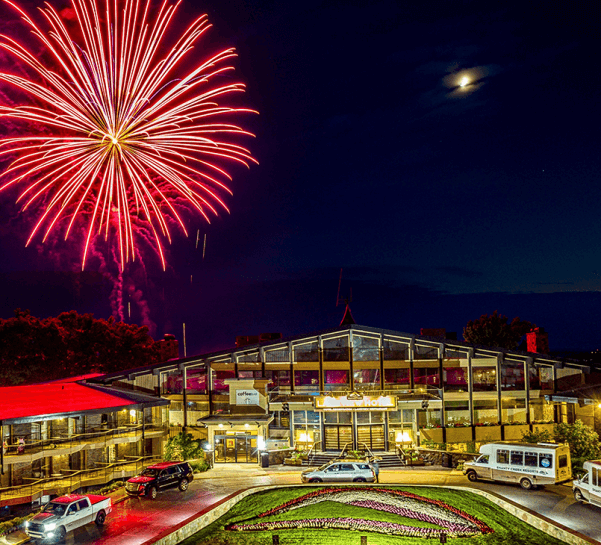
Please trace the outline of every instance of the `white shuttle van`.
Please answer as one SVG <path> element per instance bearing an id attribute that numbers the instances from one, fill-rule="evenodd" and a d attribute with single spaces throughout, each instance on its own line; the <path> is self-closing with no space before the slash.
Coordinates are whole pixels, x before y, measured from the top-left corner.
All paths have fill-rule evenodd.
<path id="1" fill-rule="evenodd" d="M 601 460 L 585 461 L 584 466 L 585 474 L 578 479 L 574 480 L 572 486 L 575 499 L 580 502 L 586 501 L 594 505 L 601 507 Z"/>
<path id="2" fill-rule="evenodd" d="M 497 442 L 483 445 L 480 449 L 480 456 L 472 462 L 464 462 L 464 473 L 472 483 L 480 479 L 519 483 L 523 488 L 529 490 L 540 485 L 560 483 L 572 479 L 570 453 L 568 444 L 537 443 Z"/>

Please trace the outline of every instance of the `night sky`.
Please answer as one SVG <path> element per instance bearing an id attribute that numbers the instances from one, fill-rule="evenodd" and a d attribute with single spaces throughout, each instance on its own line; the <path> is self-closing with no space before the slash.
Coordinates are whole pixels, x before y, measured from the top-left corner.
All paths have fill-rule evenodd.
<path id="1" fill-rule="evenodd" d="M 600 14 L 598 2 L 563 3 L 564 11 L 547 2 L 265 1 L 220 0 L 215 2 L 185 0 L 178 21 L 206 12 L 214 26 L 206 45 L 232 45 L 238 50 L 237 76 L 249 86 L 244 102 L 261 113 L 243 122 L 258 137 L 248 144 L 261 165 L 235 169 L 229 215 L 223 213 L 209 226 L 189 217 L 190 239 L 177 235 L 169 251 L 166 273 L 151 252 L 128 271 L 132 323 L 148 322 L 156 339 L 170 332 L 182 339 L 182 323 L 186 323 L 187 355 L 233 346 L 235 336 L 279 331 L 286 337 L 338 326 L 345 306 L 336 307 L 340 270 L 342 274 L 341 297 L 352 295 L 352 312 L 358 324 L 414 333 L 423 328 L 445 328 L 459 333 L 467 321 L 494 311 L 531 321 L 548 330 L 551 350 L 601 348 L 601 234 L 600 134 Z M 18 216 L 13 195 L 0 195 L 0 317 L 8 318 L 17 306 L 43 317 L 74 309 L 105 318 L 111 315 L 111 283 L 93 267 L 78 273 L 79 250 L 52 244 L 24 247 L 32 219 Z M 463 75 L 471 79 L 467 88 L 458 87 Z M 204 260 L 201 253 L 205 232 L 208 238 Z"/>

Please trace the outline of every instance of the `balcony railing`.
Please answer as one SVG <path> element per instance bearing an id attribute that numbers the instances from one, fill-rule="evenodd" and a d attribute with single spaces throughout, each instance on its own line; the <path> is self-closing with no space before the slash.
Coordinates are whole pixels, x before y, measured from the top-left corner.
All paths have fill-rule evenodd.
<path id="1" fill-rule="evenodd" d="M 155 462 L 160 461 L 158 457 L 147 456 L 145 457 L 126 457 L 122 460 L 107 464 L 97 463 L 99 467 L 83 470 L 62 470 L 65 474 L 56 475 L 46 478 L 24 478 L 27 483 L 9 487 L 0 488 L 0 507 L 7 505 L 28 503 L 38 500 L 43 496 L 52 495 L 64 495 L 85 487 L 101 486 L 117 479 L 127 479 L 141 472 L 143 468 Z"/>
<path id="2" fill-rule="evenodd" d="M 357 394 L 374 397 L 385 396 L 394 396 L 401 400 L 409 401 L 413 400 L 417 401 L 422 400 L 439 400 L 443 397 L 441 390 L 432 387 L 409 389 L 410 388 L 396 389 L 394 387 L 391 389 L 360 389 Z M 317 389 L 309 394 L 305 392 L 300 393 L 291 393 L 289 388 L 275 389 L 269 392 L 269 403 L 292 402 L 311 402 L 316 396 L 339 395 L 346 395 L 352 393 L 348 387 L 342 387 L 336 391 L 320 391 Z"/>
<path id="3" fill-rule="evenodd" d="M 98 429 L 87 433 L 73 434 L 69 436 L 59 435 L 41 440 L 31 440 L 28 436 L 19 436 L 25 438 L 25 444 L 14 443 L 6 446 L 4 450 L 3 459 L 5 465 L 27 462 L 32 462 L 41 458 L 62 454 L 71 453 L 90 448 L 102 448 L 120 442 L 136 442 L 142 438 L 143 425 L 131 425 L 108 429 Z M 165 434 L 167 430 L 167 424 L 147 424 L 144 428 L 144 434 L 145 438 L 157 437 Z"/>

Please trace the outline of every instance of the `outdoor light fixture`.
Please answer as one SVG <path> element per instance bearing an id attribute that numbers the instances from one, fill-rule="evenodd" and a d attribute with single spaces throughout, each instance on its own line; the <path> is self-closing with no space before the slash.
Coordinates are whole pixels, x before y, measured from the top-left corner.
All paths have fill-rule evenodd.
<path id="1" fill-rule="evenodd" d="M 247 423 L 245 423 L 244 426 L 245 428 L 249 428 L 249 424 Z"/>
<path id="2" fill-rule="evenodd" d="M 224 427 L 222 423 L 219 423 L 218 427 L 221 428 L 223 428 Z"/>

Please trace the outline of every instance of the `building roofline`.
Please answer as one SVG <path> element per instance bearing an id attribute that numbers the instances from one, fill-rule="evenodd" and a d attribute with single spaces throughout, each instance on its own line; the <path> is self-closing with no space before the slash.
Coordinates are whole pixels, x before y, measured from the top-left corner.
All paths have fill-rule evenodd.
<path id="1" fill-rule="evenodd" d="M 88 382 L 110 383 L 117 380 L 130 380 L 138 375 L 147 374 L 150 370 L 154 375 L 164 371 L 181 369 L 195 363 L 200 366 L 205 365 L 212 360 L 237 354 L 251 353 L 260 350 L 267 350 L 299 341 L 334 336 L 348 332 L 367 333 L 397 337 L 401 340 L 413 341 L 421 345 L 442 346 L 471 352 L 473 357 L 490 357 L 499 356 L 524 360 L 531 359 L 534 364 L 551 365 L 558 368 L 566 366 L 579 368 L 586 373 L 590 373 L 590 366 L 570 359 L 560 359 L 541 354 L 472 344 L 458 340 L 449 340 L 374 327 L 355 324 L 348 324 L 321 330 L 315 332 L 278 339 L 237 348 L 226 349 L 185 358 L 177 359 L 112 373 L 89 379 Z"/>

